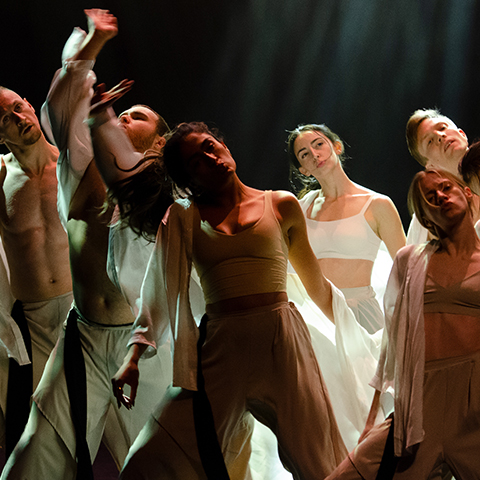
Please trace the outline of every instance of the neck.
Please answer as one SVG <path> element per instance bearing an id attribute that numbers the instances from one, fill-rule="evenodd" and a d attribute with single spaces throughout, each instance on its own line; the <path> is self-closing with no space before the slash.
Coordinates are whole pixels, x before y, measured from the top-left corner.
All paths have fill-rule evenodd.
<path id="1" fill-rule="evenodd" d="M 248 195 L 249 187 L 242 183 L 236 174 L 234 174 L 229 181 L 224 183 L 220 188 L 204 192 L 197 200 L 197 203 L 213 205 L 224 207 L 230 207 L 232 208 L 238 204 Z"/>
<path id="2" fill-rule="evenodd" d="M 321 178 L 317 176 L 316 177 L 322 188 L 323 196 L 324 194 L 325 199 L 334 199 L 350 193 L 356 188 L 354 183 L 349 179 L 345 173 L 342 168 L 340 168 Z"/>
<path id="3" fill-rule="evenodd" d="M 466 214 L 465 218 L 458 224 L 448 228 L 448 234 L 440 235 L 439 239 L 442 249 L 453 255 L 470 255 L 475 250 L 480 249 L 480 240 L 476 233 L 472 219 L 470 214 Z"/>
<path id="4" fill-rule="evenodd" d="M 52 161 L 55 161 L 58 156 L 58 151 L 56 147 L 47 142 L 43 134 L 38 141 L 31 145 L 22 147 L 14 146 L 9 146 L 9 150 L 25 172 L 36 174 L 40 174 L 44 169 L 46 165 Z"/>
<path id="5" fill-rule="evenodd" d="M 462 158 L 461 156 L 458 160 L 456 159 L 451 160 L 453 161 L 447 162 L 442 162 L 428 161 L 425 166 L 425 169 L 439 169 L 447 171 L 458 177 L 460 177 L 459 170 L 458 172 L 458 167 L 459 163 Z"/>

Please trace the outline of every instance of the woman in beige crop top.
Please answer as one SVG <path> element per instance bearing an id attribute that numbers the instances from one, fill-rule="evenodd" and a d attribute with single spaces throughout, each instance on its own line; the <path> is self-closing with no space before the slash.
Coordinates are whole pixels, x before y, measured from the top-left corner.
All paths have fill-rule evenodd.
<path id="1" fill-rule="evenodd" d="M 232 479 L 241 477 L 231 471 L 236 452 L 230 440 L 250 413 L 275 432 L 282 454 L 282 460 L 295 479 L 306 480 L 323 478 L 332 471 L 347 453 L 339 431 L 305 323 L 286 295 L 287 256 L 297 270 L 307 290 L 324 314 L 333 321 L 334 317 L 332 299 L 336 294 L 324 276 L 308 242 L 304 218 L 296 198 L 288 192 L 265 192 L 245 186 L 237 176 L 235 162 L 225 144 L 202 123 L 180 124 L 166 142 L 163 159 L 169 174 L 178 187 L 189 194 L 191 202 L 177 201 L 168 212 L 160 227 L 155 250 L 143 285 L 141 310 L 137 322 L 167 308 L 161 299 L 166 291 L 170 326 L 174 324 L 174 384 L 183 389 L 170 391 L 130 452 L 121 475 L 121 479 L 139 478 L 224 478 L 222 464 L 211 465 L 212 455 L 202 456 L 205 446 L 210 445 L 210 451 L 217 452 L 219 448 L 202 437 L 208 426 L 197 426 L 206 415 L 192 416 L 195 400 L 202 392 L 202 381 L 196 374 L 201 372 L 214 419 L 209 425 L 218 441 L 221 453 Z M 206 336 L 200 345 L 201 363 L 197 362 L 197 328 L 188 312 L 188 278 L 192 262 L 203 279 L 208 320 L 203 317 L 200 329 Z M 137 333 L 124 364 L 115 377 L 115 388 L 130 384 L 135 393 L 138 380 L 138 359 L 151 343 L 141 340 L 156 319 L 152 317 L 146 328 Z M 252 279 L 252 274 L 266 279 L 267 289 L 254 280 L 238 294 L 230 290 L 225 294 L 212 276 L 212 271 L 233 284 L 235 274 Z M 230 256 L 223 242 L 236 237 L 242 241 L 234 241 Z M 115 392 L 119 401 L 130 407 L 131 400 Z M 245 263 L 236 270 L 232 258 Z M 265 255 L 269 244 L 275 251 Z M 172 314 L 177 307 L 179 315 Z"/>
<path id="2" fill-rule="evenodd" d="M 336 286 L 344 291 L 347 301 L 354 312 L 360 324 L 372 333 L 383 326 L 383 317 L 370 287 L 374 260 L 380 244 L 380 240 L 384 242 L 393 260 L 398 249 L 405 245 L 406 239 L 398 213 L 393 203 L 388 197 L 378 194 L 351 181 L 344 172 L 342 164 L 345 157 L 344 146 L 339 136 L 330 130 L 326 125 L 309 124 L 300 126 L 291 132 L 287 141 L 292 185 L 296 186 L 298 180 L 304 188 L 299 195 L 304 208 L 310 240 L 324 273 Z M 363 222 L 360 226 L 357 238 L 354 231 L 345 233 L 353 239 L 344 247 L 345 251 L 338 251 L 339 247 L 329 232 L 316 241 L 324 243 L 316 246 L 313 232 L 325 227 L 333 235 L 335 230 L 342 229 L 341 219 L 347 222 L 363 212 Z M 361 302 L 365 299 L 366 305 L 362 307 Z M 368 288 L 370 293 L 366 294 Z"/>
<path id="3" fill-rule="evenodd" d="M 438 170 L 427 170 L 416 174 L 409 191 L 409 203 L 421 225 L 437 238 L 425 246 L 409 245 L 398 253 L 386 293 L 386 308 L 392 312 L 387 316 L 385 340 L 377 374 L 372 384 L 377 389 L 370 414 L 375 415 L 381 393 L 390 385 L 395 389 L 394 451 L 399 458 L 394 479 L 427 479 L 431 473 L 446 463 L 457 480 L 480 479 L 480 457 L 476 454 L 480 447 L 480 241 L 475 231 L 471 205 L 473 197 L 471 190 L 458 178 L 449 172 Z M 345 463 L 328 480 L 345 476 L 344 467 L 351 468 L 352 462 L 365 478 L 375 478 L 378 457 L 374 458 L 385 441 L 384 429 L 372 428 L 370 416 L 365 429 L 365 439 L 355 451 L 350 454 L 349 465 Z"/>

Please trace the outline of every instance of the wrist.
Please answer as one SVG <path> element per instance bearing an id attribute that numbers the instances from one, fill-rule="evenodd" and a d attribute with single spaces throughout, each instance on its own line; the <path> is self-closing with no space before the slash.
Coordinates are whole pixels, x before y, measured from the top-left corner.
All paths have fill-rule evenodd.
<path id="1" fill-rule="evenodd" d="M 137 365 L 142 355 L 145 350 L 145 346 L 141 344 L 132 344 L 129 349 L 127 359 L 128 357 L 128 361 Z"/>

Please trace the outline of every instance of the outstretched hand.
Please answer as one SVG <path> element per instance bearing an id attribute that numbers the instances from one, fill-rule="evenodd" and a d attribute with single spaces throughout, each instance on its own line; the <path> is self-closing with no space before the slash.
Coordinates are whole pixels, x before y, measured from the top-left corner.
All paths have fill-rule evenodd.
<path id="1" fill-rule="evenodd" d="M 106 92 L 106 87 L 103 83 L 98 85 L 92 98 L 91 103 L 90 115 L 95 115 L 106 109 L 115 103 L 120 98 L 132 88 L 134 81 L 125 79 L 118 84 Z"/>
<path id="2" fill-rule="evenodd" d="M 83 11 L 87 17 L 89 34 L 93 35 L 94 34 L 102 38 L 105 42 L 117 35 L 118 29 L 117 18 L 107 10 L 97 9 L 87 9 Z"/>

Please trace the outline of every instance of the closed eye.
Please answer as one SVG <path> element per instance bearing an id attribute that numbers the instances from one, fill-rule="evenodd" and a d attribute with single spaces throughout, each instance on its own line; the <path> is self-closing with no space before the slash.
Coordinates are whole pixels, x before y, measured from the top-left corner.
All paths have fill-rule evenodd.
<path id="1" fill-rule="evenodd" d="M 135 120 L 147 121 L 148 119 L 147 117 L 141 114 L 136 113 L 132 113 L 131 115 L 130 113 L 130 117 Z"/>
<path id="2" fill-rule="evenodd" d="M 214 146 L 213 142 L 208 142 L 210 143 L 204 144 L 204 151 L 207 153 L 211 153 L 214 149 L 215 146 Z"/>

